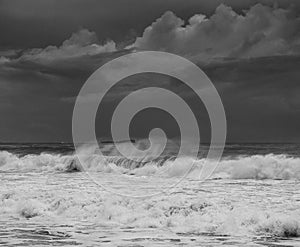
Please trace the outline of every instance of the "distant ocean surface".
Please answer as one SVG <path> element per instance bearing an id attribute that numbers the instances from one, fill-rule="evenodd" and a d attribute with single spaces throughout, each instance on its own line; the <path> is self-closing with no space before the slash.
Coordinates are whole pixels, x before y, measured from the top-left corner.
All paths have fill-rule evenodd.
<path id="1" fill-rule="evenodd" d="M 296 157 L 300 157 L 300 144 L 294 143 L 247 143 L 243 144 L 239 143 L 226 144 L 223 154 L 224 157 L 232 156 L 247 155 L 268 155 L 266 154 L 286 155 Z M 71 143 L 0 143 L 0 151 L 7 151 L 11 153 L 20 155 L 33 154 L 47 153 L 60 154 L 71 154 L 74 150 L 74 145 Z M 202 144 L 199 151 L 207 151 L 209 147 L 209 144 Z M 105 145 L 109 146 L 113 145 L 107 140 Z"/>
<path id="2" fill-rule="evenodd" d="M 300 246 L 300 144 L 227 144 L 219 165 L 211 177 L 199 184 L 199 173 L 210 145 L 201 145 L 195 160 L 187 155 L 174 161 L 179 147 L 175 141 L 169 144 L 161 157 L 154 159 L 135 161 L 129 160 L 119 155 L 113 144 L 108 142 L 100 146 L 104 156 L 85 148 L 81 149 L 85 162 L 84 168 L 77 160 L 72 143 L 0 143 L 0 245 L 9 246 L 178 246 Z M 183 176 L 186 177 L 176 187 L 156 196 L 143 198 L 125 197 L 111 192 L 128 195 L 154 194 L 174 184 Z M 138 141 L 134 144 L 143 149 L 147 146 L 144 141 Z M 197 152 L 191 148 L 190 153 Z"/>

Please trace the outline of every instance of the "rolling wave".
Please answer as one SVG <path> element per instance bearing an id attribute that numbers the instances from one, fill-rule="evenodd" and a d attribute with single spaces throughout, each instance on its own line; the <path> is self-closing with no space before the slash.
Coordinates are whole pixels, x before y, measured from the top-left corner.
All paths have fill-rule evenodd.
<path id="1" fill-rule="evenodd" d="M 23 156 L 19 156 L 6 151 L 0 151 L 0 172 L 79 172 L 83 171 L 96 172 L 127 174 L 141 176 L 162 176 L 171 177 L 182 176 L 189 172 L 188 177 L 193 178 L 197 178 L 201 169 L 206 162 L 214 162 L 203 159 L 193 159 L 187 156 L 176 159 L 172 157 L 167 156 L 152 160 L 148 158 L 136 161 L 120 156 L 105 156 L 87 152 L 83 154 L 84 165 L 80 163 L 76 155 L 64 155 L 44 153 L 38 154 L 31 154 Z M 225 179 L 275 179 L 290 180 L 288 179 L 300 180 L 300 158 L 281 155 L 268 154 L 266 155 L 260 155 L 240 156 L 232 158 L 227 158 L 222 160 L 212 176 L 212 178 Z"/>

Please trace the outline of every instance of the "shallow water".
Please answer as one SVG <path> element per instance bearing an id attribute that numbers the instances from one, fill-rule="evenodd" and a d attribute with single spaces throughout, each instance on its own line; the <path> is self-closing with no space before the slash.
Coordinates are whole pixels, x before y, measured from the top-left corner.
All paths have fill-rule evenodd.
<path id="1" fill-rule="evenodd" d="M 6 172 L 0 173 L 0 193 L 1 197 L 0 206 L 0 244 L 7 246 L 73 246 L 77 245 L 88 246 L 300 246 L 300 184 L 298 180 L 282 180 L 224 179 L 208 180 L 203 183 L 190 179 L 186 179 L 175 188 L 171 189 L 168 193 L 141 199 L 123 197 L 107 192 L 92 181 L 84 172 L 74 173 L 42 172 Z M 106 173 L 93 173 L 94 178 L 106 187 L 114 189 L 119 192 L 128 193 L 135 189 L 135 193 L 142 195 L 173 183 L 176 178 L 161 178 L 153 176 L 129 176 L 124 174 Z"/>

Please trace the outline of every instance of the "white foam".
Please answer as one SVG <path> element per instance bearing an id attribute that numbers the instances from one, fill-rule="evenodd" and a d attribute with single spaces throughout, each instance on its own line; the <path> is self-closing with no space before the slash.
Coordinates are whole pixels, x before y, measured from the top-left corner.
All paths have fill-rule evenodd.
<path id="1" fill-rule="evenodd" d="M 109 195 L 100 197 L 92 194 L 87 197 L 74 193 L 65 194 L 64 198 L 58 199 L 57 195 L 53 194 L 46 197 L 39 195 L 38 199 L 29 199 L 24 195 L 16 193 L 14 195 L 3 198 L 0 202 L 2 210 L 6 207 L 6 211 L 0 211 L 1 213 L 17 215 L 26 218 L 44 217 L 45 219 L 49 216 L 64 219 L 72 219 L 77 221 L 88 220 L 90 223 L 95 222 L 100 222 L 105 225 L 112 225 L 139 228 L 152 228 L 171 229 L 175 232 L 190 234 L 197 234 L 208 233 L 218 235 L 257 235 L 281 237 L 300 237 L 300 210 L 288 213 L 277 213 L 273 211 L 267 211 L 259 209 L 254 206 L 250 207 L 246 205 L 234 207 L 231 203 L 225 201 L 220 203 L 213 200 L 194 197 L 190 198 L 179 195 L 170 195 L 167 197 L 149 199 L 141 201 L 137 201 L 133 199 Z"/>

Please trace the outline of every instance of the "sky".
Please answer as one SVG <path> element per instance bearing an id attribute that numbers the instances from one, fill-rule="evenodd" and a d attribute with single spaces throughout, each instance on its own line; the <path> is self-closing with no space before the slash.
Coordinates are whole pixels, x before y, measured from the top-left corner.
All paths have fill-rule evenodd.
<path id="1" fill-rule="evenodd" d="M 300 0 L 242 0 L 87 0 L 0 0 L 0 142 L 68 142 L 72 140 L 72 115 L 75 99 L 80 89 L 89 76 L 99 67 L 109 61 L 122 55 L 140 51 L 150 50 L 171 52 L 189 59 L 202 69 L 214 84 L 220 95 L 226 112 L 228 132 L 227 142 L 300 142 L 300 136 L 300 83 Z M 109 138 L 111 114 L 121 99 L 136 89 L 151 86 L 163 87 L 179 94 L 191 107 L 199 123 L 202 140 L 208 141 L 210 137 L 210 126 L 205 108 L 202 103 L 182 82 L 164 75 L 146 73 L 127 78 L 119 82 L 105 98 L 97 114 L 96 127 L 98 137 Z M 165 112 L 155 109 L 150 109 L 141 112 L 133 119 L 131 133 L 133 137 L 145 137 L 153 127 L 162 127 L 170 137 L 178 136 L 178 126 L 172 117 Z"/>

